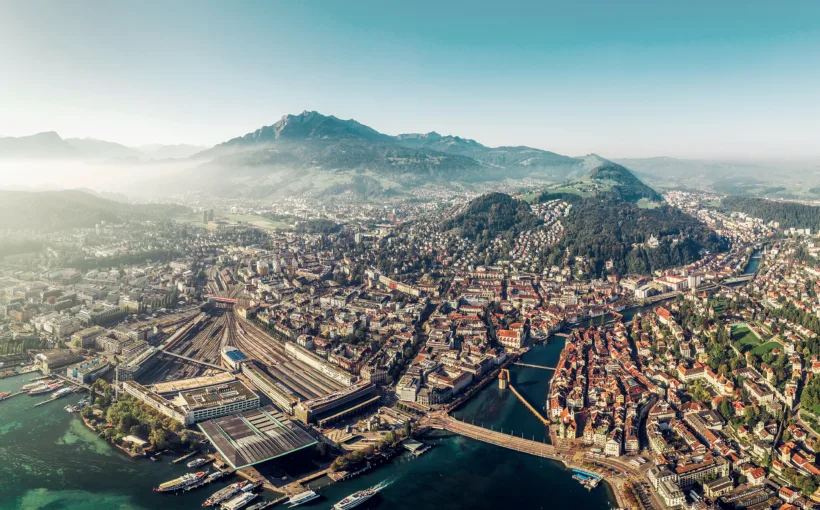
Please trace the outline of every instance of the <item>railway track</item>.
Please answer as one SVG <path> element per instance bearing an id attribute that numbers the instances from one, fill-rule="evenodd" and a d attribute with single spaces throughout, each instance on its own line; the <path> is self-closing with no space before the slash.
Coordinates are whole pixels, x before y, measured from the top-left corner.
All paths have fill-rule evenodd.
<path id="1" fill-rule="evenodd" d="M 191 336 L 183 338 L 171 348 L 170 352 L 198 360 L 214 364 L 220 364 L 221 334 L 225 327 L 225 313 L 210 316 L 199 325 L 199 330 Z M 188 363 L 174 358 L 169 357 L 155 370 L 160 380 L 196 377 L 212 370 L 193 363 Z"/>
<path id="2" fill-rule="evenodd" d="M 314 398 L 328 394 L 341 389 L 341 385 L 331 380 L 299 360 L 293 359 L 285 354 L 284 343 L 262 331 L 254 324 L 234 317 L 232 320 L 236 323 L 241 323 L 244 334 L 236 334 L 234 338 L 237 347 L 244 352 L 268 365 L 270 372 L 297 393 L 307 398 Z"/>

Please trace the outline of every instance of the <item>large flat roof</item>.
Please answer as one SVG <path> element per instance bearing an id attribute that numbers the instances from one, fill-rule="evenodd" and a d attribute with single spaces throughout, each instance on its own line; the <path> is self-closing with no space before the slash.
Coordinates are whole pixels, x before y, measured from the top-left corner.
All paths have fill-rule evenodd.
<path id="1" fill-rule="evenodd" d="M 234 469 L 250 466 L 285 455 L 316 444 L 316 440 L 302 428 L 271 405 L 233 415 L 207 421 L 197 424 L 200 429 Z"/>
<path id="2" fill-rule="evenodd" d="M 223 372 L 212 376 L 205 376 L 166 382 L 156 383 L 150 388 L 158 394 L 177 393 L 182 391 L 191 390 L 214 385 L 227 383 L 236 380 L 235 376 L 227 372 Z"/>
<path id="3" fill-rule="evenodd" d="M 216 386 L 212 386 L 181 392 L 175 399 L 180 405 L 192 411 L 207 408 L 222 406 L 237 401 L 258 398 L 256 394 L 240 381 L 237 380 Z"/>

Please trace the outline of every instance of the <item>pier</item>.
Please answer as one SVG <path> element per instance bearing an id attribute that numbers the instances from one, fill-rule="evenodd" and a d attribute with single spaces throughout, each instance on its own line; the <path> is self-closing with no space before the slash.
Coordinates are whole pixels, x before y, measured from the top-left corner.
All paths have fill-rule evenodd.
<path id="1" fill-rule="evenodd" d="M 82 388 L 90 392 L 91 390 L 91 386 L 66 377 L 58 374 L 52 374 L 50 377 L 56 378 L 68 384 L 73 386 Z"/>
<path id="2" fill-rule="evenodd" d="M 61 395 L 63 396 L 52 397 L 46 400 L 36 403 L 33 407 L 35 408 L 49 403 L 54 401 L 59 400 L 66 395 Z"/>
<path id="3" fill-rule="evenodd" d="M 195 450 L 193 451 L 188 453 L 178 458 L 171 461 L 172 464 L 176 464 L 189 458 L 199 453 L 199 450 Z"/>

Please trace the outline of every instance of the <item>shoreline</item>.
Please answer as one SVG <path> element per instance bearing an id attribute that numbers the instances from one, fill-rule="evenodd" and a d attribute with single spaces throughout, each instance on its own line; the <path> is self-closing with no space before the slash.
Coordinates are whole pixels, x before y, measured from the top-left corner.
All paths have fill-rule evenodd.
<path id="1" fill-rule="evenodd" d="M 606 476 L 596 472 L 597 468 L 591 468 L 575 463 L 570 459 L 560 458 L 544 457 L 523 452 L 509 449 L 499 445 L 478 440 L 465 435 L 460 434 L 444 429 L 432 428 L 421 435 L 422 439 L 429 435 L 438 433 L 444 437 L 461 438 L 502 449 L 502 450 L 521 455 L 539 458 L 556 463 L 564 470 L 568 472 L 566 476 L 570 476 L 572 469 L 579 469 L 600 475 L 603 483 L 614 496 L 615 501 L 619 508 L 629 508 L 622 493 L 623 485 L 628 479 L 612 475 Z"/>

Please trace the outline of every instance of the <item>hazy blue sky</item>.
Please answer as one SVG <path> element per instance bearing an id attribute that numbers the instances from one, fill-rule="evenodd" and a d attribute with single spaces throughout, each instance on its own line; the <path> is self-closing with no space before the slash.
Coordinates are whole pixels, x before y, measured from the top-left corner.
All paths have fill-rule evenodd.
<path id="1" fill-rule="evenodd" d="M 685 2 L 650 1 L 554 2 L 341 1 L 241 2 L 127 2 L 0 0 L 0 136 L 16 136 L 54 129 L 64 136 L 89 136 L 133 145 L 152 142 L 213 144 L 275 122 L 283 115 L 308 109 L 360 121 L 388 134 L 430 130 L 473 138 L 488 145 L 525 144 L 572 155 L 594 152 L 610 157 L 667 155 L 674 156 L 820 156 L 820 2 L 731 1 Z"/>

